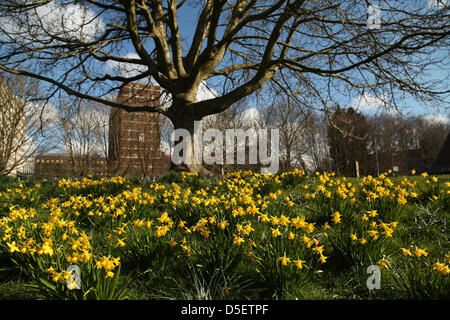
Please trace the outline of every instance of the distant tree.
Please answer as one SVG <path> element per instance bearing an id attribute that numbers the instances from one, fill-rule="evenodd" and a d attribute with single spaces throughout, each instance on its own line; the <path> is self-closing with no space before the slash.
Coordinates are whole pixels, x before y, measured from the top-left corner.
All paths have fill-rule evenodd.
<path id="1" fill-rule="evenodd" d="M 222 144 L 222 163 L 218 164 L 206 165 L 206 168 L 217 173 L 224 173 L 239 170 L 259 169 L 258 163 L 254 164 L 250 164 L 249 153 L 251 148 L 258 147 L 257 145 L 251 144 L 250 140 L 246 137 L 245 141 L 241 140 L 235 139 L 232 149 L 227 148 L 227 139 L 226 135 L 227 129 L 236 130 L 242 130 L 243 134 L 248 134 L 254 129 L 258 138 L 258 129 L 267 127 L 260 113 L 254 109 L 246 109 L 246 103 L 245 99 L 238 102 L 223 112 L 205 117 L 201 122 L 203 132 L 209 129 L 215 129 L 220 131 L 223 139 Z M 237 163 L 239 149 L 245 151 L 244 163 Z M 219 141 L 204 141 L 203 147 L 219 143 Z M 228 163 L 227 157 L 235 159 L 234 163 Z"/>
<path id="2" fill-rule="evenodd" d="M 360 175 L 372 171 L 369 165 L 368 139 L 370 127 L 364 116 L 352 108 L 344 109 L 337 107 L 331 116 L 331 123 L 329 124 L 327 133 L 330 150 L 330 156 L 333 160 L 333 166 L 335 171 L 339 174 L 350 176 L 356 176 L 355 165 L 355 161 L 359 162 Z"/>
<path id="3" fill-rule="evenodd" d="M 369 148 L 373 154 L 376 146 L 374 139 L 376 136 L 376 145 L 378 152 L 378 162 L 381 173 L 397 166 L 404 173 L 413 168 L 420 171 L 425 170 L 431 167 L 436 159 L 450 129 L 449 123 L 443 122 L 435 122 L 421 116 L 412 116 L 406 117 L 399 114 L 381 114 L 376 116 L 372 116 L 369 120 L 373 129 L 372 133 L 369 136 Z"/>
<path id="4" fill-rule="evenodd" d="M 72 175 L 79 177 L 95 173 L 94 167 L 99 167 L 94 161 L 105 160 L 108 153 L 108 142 L 109 108 L 98 104 L 93 107 L 91 102 L 89 104 L 85 101 L 80 101 L 79 106 L 74 114 L 61 116 L 61 132 L 60 141 L 62 150 L 70 156 Z"/>
<path id="5" fill-rule="evenodd" d="M 303 110 L 294 99 L 280 98 L 275 103 L 268 106 L 263 110 L 264 121 L 268 126 L 279 130 L 280 160 L 280 169 L 288 171 L 295 167 L 306 170 L 306 165 L 303 158 L 309 150 L 309 146 L 306 140 L 307 139 L 308 121 L 311 121 L 310 112 Z"/>
<path id="6" fill-rule="evenodd" d="M 311 160 L 312 166 L 310 170 L 316 172 L 330 171 L 333 169 L 332 160 L 330 156 L 330 148 L 327 135 L 327 119 L 326 115 L 311 111 L 308 111 L 308 121 L 305 122 L 306 128 L 304 137 L 307 147 L 307 155 Z"/>
<path id="7" fill-rule="evenodd" d="M 450 129 L 450 125 L 447 123 L 441 123 L 431 122 L 426 120 L 422 120 L 422 125 L 419 129 L 419 142 L 421 154 L 421 162 L 423 170 L 426 170 L 432 167 L 437 158 L 442 147 L 446 139 Z"/>

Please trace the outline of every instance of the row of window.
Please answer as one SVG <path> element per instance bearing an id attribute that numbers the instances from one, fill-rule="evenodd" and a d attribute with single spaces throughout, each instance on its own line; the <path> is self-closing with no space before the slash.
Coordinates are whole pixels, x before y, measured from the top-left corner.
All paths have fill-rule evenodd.
<path id="1" fill-rule="evenodd" d="M 65 162 L 65 160 L 59 159 L 36 159 L 36 163 L 40 163 L 45 164 L 45 163 L 50 164 L 48 163 L 57 164 L 61 164 Z M 95 161 L 91 161 L 91 164 L 99 164 L 103 165 L 107 163 L 106 162 L 105 160 L 99 160 Z"/>

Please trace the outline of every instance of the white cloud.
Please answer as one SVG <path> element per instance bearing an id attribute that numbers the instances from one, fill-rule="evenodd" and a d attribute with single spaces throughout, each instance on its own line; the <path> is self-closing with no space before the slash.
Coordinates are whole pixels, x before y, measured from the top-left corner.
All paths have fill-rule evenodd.
<path id="1" fill-rule="evenodd" d="M 244 123 L 247 122 L 257 124 L 261 123 L 262 119 L 262 117 L 260 113 L 257 109 L 253 107 L 254 108 L 245 109 L 247 110 L 243 111 L 240 117 L 241 119 Z"/>
<path id="2" fill-rule="evenodd" d="M 114 71 L 116 75 L 123 77 L 133 77 L 145 72 L 148 68 L 144 65 L 121 62 L 119 62 L 110 60 L 106 62 L 106 67 L 110 70 Z M 139 59 L 138 53 L 128 53 L 123 57 L 129 59 Z M 149 82 L 149 78 L 146 78 L 139 81 Z"/>
<path id="3" fill-rule="evenodd" d="M 89 7 L 78 4 L 64 3 L 56 0 L 38 7 L 34 10 L 30 10 L 25 13 L 19 13 L 12 15 L 7 19 L 4 18 L 0 20 L 1 25 L 0 28 L 14 39 L 18 39 L 21 42 L 25 42 L 42 41 L 55 41 L 54 36 L 71 40 L 75 39 L 87 42 L 94 40 L 104 29 L 104 24 L 100 18 Z M 23 17 L 26 13 L 26 18 Z"/>
<path id="4" fill-rule="evenodd" d="M 364 111 L 376 111 L 382 108 L 385 110 L 387 106 L 387 101 L 382 97 L 377 97 L 372 95 L 368 93 L 365 93 L 353 99 L 349 106 L 356 110 L 363 112 Z"/>
<path id="5" fill-rule="evenodd" d="M 54 105 L 50 103 L 42 104 L 43 103 L 28 102 L 25 106 L 25 115 L 29 121 L 30 125 L 37 125 L 39 124 L 44 126 L 48 129 L 52 128 L 57 124 L 60 119 L 60 114 Z"/>
<path id="6" fill-rule="evenodd" d="M 425 116 L 424 119 L 430 124 L 440 124 L 445 125 L 450 123 L 450 120 L 447 115 L 441 113 L 433 115 L 434 114 L 432 114 Z"/>
<path id="7" fill-rule="evenodd" d="M 448 5 L 448 0 L 429 0 L 428 3 L 428 7 L 435 7 L 442 8 Z"/>

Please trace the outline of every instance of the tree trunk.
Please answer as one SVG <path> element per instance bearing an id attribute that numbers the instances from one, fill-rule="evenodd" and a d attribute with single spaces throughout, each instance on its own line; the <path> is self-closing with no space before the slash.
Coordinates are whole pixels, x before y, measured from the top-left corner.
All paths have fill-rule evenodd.
<path id="1" fill-rule="evenodd" d="M 196 172 L 202 175 L 210 175 L 215 174 L 203 166 L 202 144 L 201 137 L 202 132 L 199 128 L 200 119 L 198 119 L 186 112 L 187 113 L 171 117 L 174 126 L 174 130 L 178 130 L 181 135 L 175 135 L 174 147 L 171 162 L 171 170 L 180 171 Z M 180 164 L 180 160 L 174 162 L 174 157 L 178 156 L 184 160 Z"/>

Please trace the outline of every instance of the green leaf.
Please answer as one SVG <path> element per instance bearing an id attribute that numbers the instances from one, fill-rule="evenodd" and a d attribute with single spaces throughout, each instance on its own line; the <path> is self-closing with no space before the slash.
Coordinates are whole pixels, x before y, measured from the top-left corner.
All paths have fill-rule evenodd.
<path id="1" fill-rule="evenodd" d="M 56 291 L 56 286 L 52 284 L 43 278 L 39 278 L 40 282 L 50 289 L 54 291 Z"/>

